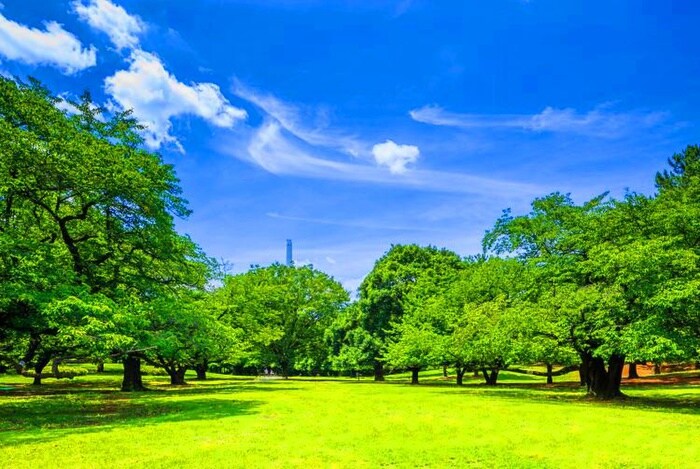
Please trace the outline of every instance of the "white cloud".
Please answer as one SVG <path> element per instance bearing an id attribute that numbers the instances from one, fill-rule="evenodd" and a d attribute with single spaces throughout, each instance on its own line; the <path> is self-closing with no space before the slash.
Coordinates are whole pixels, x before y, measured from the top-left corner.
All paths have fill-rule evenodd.
<path id="1" fill-rule="evenodd" d="M 87 5 L 83 4 L 82 0 L 75 0 L 72 4 L 75 11 L 78 15 L 80 19 L 88 23 L 91 27 L 107 34 L 114 45 L 120 50 L 127 48 L 134 49 L 138 47 L 139 41 L 139 35 L 143 33 L 146 29 L 145 23 L 137 16 L 129 15 L 123 7 L 116 5 L 108 0 L 91 0 Z"/>
<path id="2" fill-rule="evenodd" d="M 119 71 L 105 79 L 105 89 L 114 101 L 113 106 L 123 109 L 133 109 L 134 116 L 148 128 L 144 133 L 145 143 L 152 148 L 158 148 L 165 143 L 173 144 L 182 150 L 177 138 L 171 134 L 172 126 L 171 118 L 186 115 L 192 115 L 200 117 L 216 127 L 231 128 L 239 121 L 247 117 L 246 111 L 231 105 L 221 92 L 218 86 L 212 83 L 183 83 L 165 69 L 164 65 L 156 55 L 136 49 L 130 56 L 130 65 L 128 69 Z"/>
<path id="3" fill-rule="evenodd" d="M 638 112 L 613 112 L 604 107 L 598 107 L 585 113 L 581 113 L 571 108 L 559 109 L 547 106 L 542 112 L 532 115 L 505 114 L 497 115 L 465 114 L 453 113 L 436 106 L 426 106 L 409 112 L 410 116 L 416 121 L 437 126 L 444 126 L 468 129 L 488 128 L 497 129 L 516 129 L 537 132 L 550 132 L 569 133 L 610 138 L 618 137 L 635 129 L 652 127 L 658 125 L 667 117 L 665 113 L 655 112 L 650 113 Z"/>
<path id="4" fill-rule="evenodd" d="M 235 80 L 233 90 L 236 95 L 260 108 L 265 114 L 275 120 L 289 133 L 311 145 L 333 148 L 355 157 L 359 157 L 368 154 L 368 145 L 351 135 L 329 129 L 327 113 L 323 112 L 304 110 L 280 100 L 273 96 L 256 91 Z M 308 124 L 313 121 L 315 125 Z"/>
<path id="5" fill-rule="evenodd" d="M 403 174 L 407 170 L 406 165 L 415 162 L 418 158 L 420 154 L 419 147 L 412 145 L 401 145 L 397 144 L 391 140 L 387 140 L 386 142 L 374 145 L 372 148 L 372 153 L 378 165 L 387 166 L 392 174 Z"/>
<path id="6" fill-rule="evenodd" d="M 332 154 L 320 148 L 315 148 L 312 153 L 287 136 L 284 130 L 278 122 L 269 120 L 256 129 L 252 130 L 246 145 L 240 145 L 233 139 L 223 139 L 218 142 L 218 151 L 250 162 L 273 174 L 290 175 L 320 179 L 364 182 L 390 185 L 428 191 L 454 193 L 483 194 L 498 198 L 530 197 L 543 193 L 544 189 L 536 185 L 507 181 L 461 173 L 421 170 L 407 170 L 400 178 L 376 166 L 357 162 L 349 163 L 335 160 Z"/>
<path id="7" fill-rule="evenodd" d="M 38 64 L 55 66 L 67 74 L 72 74 L 96 64 L 96 49 L 92 46 L 84 48 L 79 40 L 72 34 L 63 29 L 61 25 L 53 21 L 45 23 L 44 31 L 35 28 L 31 28 L 10 20 L 0 14 L 0 54 L 10 60 L 14 60 L 30 64 Z"/>

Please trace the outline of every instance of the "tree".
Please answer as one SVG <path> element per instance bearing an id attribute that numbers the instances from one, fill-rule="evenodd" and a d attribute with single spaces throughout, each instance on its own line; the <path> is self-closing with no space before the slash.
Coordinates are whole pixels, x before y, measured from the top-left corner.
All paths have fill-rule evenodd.
<path id="1" fill-rule="evenodd" d="M 358 302 L 353 302 L 339 313 L 325 333 L 325 340 L 330 352 L 331 368 L 337 371 L 354 373 L 359 377 L 360 373 L 371 370 L 374 349 L 372 336 L 366 330 L 361 327 L 362 311 Z"/>
<path id="2" fill-rule="evenodd" d="M 481 258 L 474 260 L 445 293 L 442 300 L 433 304 L 431 309 L 437 317 L 441 317 L 444 333 L 442 344 L 443 353 L 454 363 L 457 370 L 457 381 L 460 385 L 466 370 L 480 370 L 487 385 L 495 385 L 500 371 L 520 357 L 523 324 L 518 307 L 521 301 L 526 280 L 523 267 L 518 261 L 495 258 L 487 259 Z"/>
<path id="3" fill-rule="evenodd" d="M 412 374 L 411 384 L 419 384 L 419 372 L 422 368 L 434 364 L 439 361 L 437 353 L 439 349 L 436 347 L 439 342 L 439 337 L 428 325 L 420 326 L 408 321 L 404 321 L 397 325 L 395 332 L 395 338 L 389 341 L 383 356 L 385 362 L 395 367 L 410 370 Z"/>
<path id="4" fill-rule="evenodd" d="M 148 322 L 143 357 L 148 363 L 164 369 L 170 377 L 173 385 L 185 385 L 185 372 L 201 364 L 216 360 L 233 360 L 239 352 L 238 345 L 241 340 L 241 332 L 220 321 L 206 308 L 204 294 L 185 290 L 173 295 L 163 296 L 145 305 L 142 313 Z"/>
<path id="5" fill-rule="evenodd" d="M 285 378 L 293 371 L 316 372 L 329 361 L 329 351 L 324 341 L 324 333 L 349 300 L 348 294 L 339 283 L 327 275 L 308 266 L 297 267 L 274 264 L 267 267 L 256 267 L 245 273 L 225 278 L 219 296 L 222 306 L 221 316 L 234 327 L 244 330 L 250 351 L 246 359 L 249 364 L 261 367 L 277 367 Z"/>
<path id="6" fill-rule="evenodd" d="M 676 328 L 667 327 L 669 312 L 679 308 L 668 304 L 669 293 L 679 293 L 678 282 L 688 287 L 697 277 L 697 254 L 677 246 L 667 237 L 656 235 L 652 220 L 655 204 L 654 200 L 635 194 L 628 194 L 623 201 L 605 200 L 605 196 L 598 197 L 580 206 L 575 205 L 568 196 L 553 194 L 533 202 L 533 210 L 529 215 L 515 218 L 506 213 L 484 240 L 485 247 L 498 253 L 512 252 L 529 264 L 539 279 L 529 298 L 540 307 L 550 308 L 549 330 L 543 329 L 540 334 L 549 336 L 558 345 L 568 344 L 580 355 L 582 376 L 590 395 L 600 398 L 613 398 L 621 395 L 620 385 L 625 359 L 640 360 L 659 360 L 682 355 L 683 339 Z M 684 289 L 681 296 L 689 299 L 689 291 Z"/>
<path id="7" fill-rule="evenodd" d="M 432 246 L 422 247 L 415 245 L 395 245 L 376 262 L 372 270 L 363 281 L 359 290 L 359 302 L 362 309 L 362 327 L 373 337 L 375 380 L 383 380 L 384 366 L 381 360 L 381 352 L 390 337 L 392 327 L 396 327 L 401 322 L 410 300 L 414 304 L 421 302 L 419 297 L 426 298 L 438 292 L 452 281 L 456 272 L 463 268 L 463 263 L 459 256 L 449 250 L 436 248 Z M 410 294 L 420 283 L 420 294 L 409 298 Z"/>
<path id="8" fill-rule="evenodd" d="M 159 290 L 185 285 L 201 287 L 209 262 L 192 240 L 175 232 L 173 217 L 186 217 L 188 211 L 172 167 L 163 163 L 159 155 L 146 151 L 138 134 L 141 127 L 126 111 L 105 119 L 86 93 L 76 105 L 77 113 L 69 116 L 54 105 L 59 101 L 36 81 L 25 84 L 0 77 L 0 192 L 3 240 L 17 233 L 26 233 L 7 250 L 0 246 L 6 277 L 24 266 L 31 267 L 26 290 L 37 291 L 31 279 L 41 278 L 41 270 L 53 270 L 61 285 L 87 290 L 89 294 L 100 294 L 119 305 L 118 309 L 128 309 L 135 299 L 147 301 L 157 295 Z M 47 266 L 33 267 L 25 261 L 28 250 L 32 250 L 51 263 Z M 136 376 L 126 368 L 134 366 L 139 357 L 126 353 L 124 357 L 125 377 Z M 7 304 L 18 304 L 28 299 L 15 292 Z M 5 309 L 2 321 L 12 321 L 10 309 Z M 140 388 L 135 382 L 127 389 Z"/>

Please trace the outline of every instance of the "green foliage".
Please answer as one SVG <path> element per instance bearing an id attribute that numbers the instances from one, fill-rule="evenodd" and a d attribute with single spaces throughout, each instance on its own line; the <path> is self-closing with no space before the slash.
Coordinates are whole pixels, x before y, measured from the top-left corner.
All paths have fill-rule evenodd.
<path id="1" fill-rule="evenodd" d="M 339 283 L 327 275 L 308 266 L 294 267 L 274 264 L 268 267 L 257 267 L 245 273 L 225 278 L 223 287 L 216 293 L 222 318 L 233 327 L 244 331 L 249 352 L 245 358 L 246 363 L 262 368 L 269 367 L 277 368 L 287 377 L 291 371 L 318 372 L 329 363 L 328 350 L 324 341 L 325 332 L 349 300 L 348 294 Z"/>
<path id="2" fill-rule="evenodd" d="M 401 339 L 395 336 L 401 335 L 400 326 L 405 314 L 421 308 L 423 301 L 443 290 L 451 283 L 464 264 L 457 254 L 445 249 L 439 249 L 432 246 L 422 247 L 415 245 L 394 245 L 385 255 L 376 262 L 373 269 L 362 282 L 359 291 L 360 295 L 359 304 L 362 311 L 360 326 L 372 336 L 374 349 L 375 371 L 381 377 L 381 364 L 379 360 L 383 350 L 392 341 L 392 348 L 399 347 L 405 350 L 410 348 L 408 344 L 400 345 Z M 392 361 L 399 363 L 396 353 L 392 353 Z M 415 331 L 409 328 L 413 336 Z"/>

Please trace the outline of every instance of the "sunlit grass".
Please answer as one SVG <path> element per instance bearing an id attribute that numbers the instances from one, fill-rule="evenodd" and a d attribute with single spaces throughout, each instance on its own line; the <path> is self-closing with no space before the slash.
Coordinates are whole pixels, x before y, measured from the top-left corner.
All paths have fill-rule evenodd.
<path id="1" fill-rule="evenodd" d="M 462 389 L 443 379 L 441 369 L 421 374 L 423 385 L 409 386 L 408 375 L 393 376 L 386 383 L 376 384 L 367 379 L 314 380 L 233 378 L 215 375 L 206 382 L 191 381 L 186 387 L 171 387 L 164 376 L 146 376 L 151 392 L 128 394 L 116 391 L 120 377 L 117 372 L 58 381 L 48 380 L 37 394 L 26 378 L 0 375 L 0 386 L 14 389 L 0 392 L 0 465 L 10 468 L 37 467 L 392 467 L 688 467 L 700 460 L 700 389 L 696 386 L 642 386 L 624 389 L 631 398 L 619 403 L 599 403 L 584 398 L 580 389 L 571 383 L 546 387 L 541 377 L 503 374 L 503 385 L 492 388 L 481 386 L 478 378 L 470 378 Z"/>

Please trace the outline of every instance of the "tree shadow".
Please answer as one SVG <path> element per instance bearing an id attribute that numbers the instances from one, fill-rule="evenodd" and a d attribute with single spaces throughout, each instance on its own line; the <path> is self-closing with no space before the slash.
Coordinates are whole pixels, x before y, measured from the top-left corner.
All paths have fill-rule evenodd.
<path id="1" fill-rule="evenodd" d="M 202 381 L 190 380 L 184 385 L 172 386 L 167 380 L 145 381 L 147 391 L 125 393 L 120 391 L 119 384 L 112 381 L 84 380 L 76 381 L 63 380 L 59 381 L 50 381 L 39 386 L 34 386 L 28 383 L 8 383 L 5 389 L 0 389 L 0 399 L 7 397 L 34 396 L 48 396 L 78 394 L 101 394 L 105 395 L 118 394 L 126 396 L 142 396 L 152 394 L 174 393 L 181 394 L 196 394 L 229 393 L 255 391 L 290 391 L 300 389 L 290 385 L 290 381 L 282 382 L 265 382 L 252 379 L 242 379 L 210 378 Z"/>
<path id="2" fill-rule="evenodd" d="M 65 432 L 54 432 L 50 430 L 69 430 L 73 433 L 83 433 L 101 431 L 118 427 L 137 427 L 172 422 L 226 418 L 253 414 L 264 401 L 252 400 L 228 399 L 224 397 L 192 398 L 185 396 L 181 399 L 174 399 L 162 394 L 141 393 L 137 397 L 126 393 L 113 393 L 111 394 L 75 395 L 69 394 L 13 399 L 0 405 L 0 419 L 3 423 L 3 431 L 0 431 L 0 445 L 11 444 L 31 444 L 64 436 Z"/>
<path id="3" fill-rule="evenodd" d="M 627 388 L 623 386 L 623 394 L 626 389 L 644 392 L 649 390 L 651 395 L 624 395 L 618 399 L 603 400 L 594 398 L 586 395 L 585 388 L 574 382 L 565 382 L 549 385 L 538 383 L 505 383 L 494 386 L 487 386 L 483 384 L 473 384 L 460 387 L 456 387 L 449 391 L 445 390 L 443 386 L 434 386 L 442 388 L 439 392 L 478 396 L 485 396 L 509 400 L 534 401 L 551 404 L 575 404 L 602 407 L 631 408 L 670 413 L 680 413 L 700 415 L 700 394 L 696 385 L 671 385 L 663 383 L 644 387 L 638 386 Z M 651 393 L 665 390 L 673 391 L 672 395 L 665 396 Z"/>

